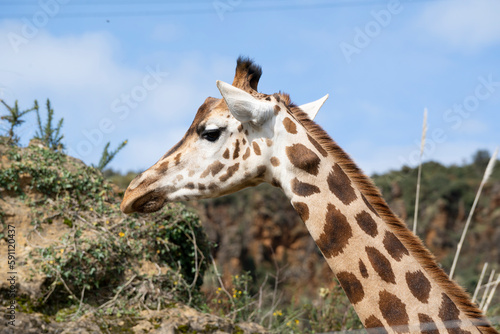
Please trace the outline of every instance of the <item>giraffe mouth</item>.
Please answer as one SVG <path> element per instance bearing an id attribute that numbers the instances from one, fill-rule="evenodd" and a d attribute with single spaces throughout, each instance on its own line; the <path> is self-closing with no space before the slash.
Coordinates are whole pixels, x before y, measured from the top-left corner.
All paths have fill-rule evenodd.
<path id="1" fill-rule="evenodd" d="M 121 210 L 125 213 L 134 213 L 132 212 L 147 213 L 154 212 L 160 210 L 164 205 L 165 201 L 165 197 L 161 195 L 158 191 L 153 190 L 131 201 L 123 201 L 121 206 Z"/>

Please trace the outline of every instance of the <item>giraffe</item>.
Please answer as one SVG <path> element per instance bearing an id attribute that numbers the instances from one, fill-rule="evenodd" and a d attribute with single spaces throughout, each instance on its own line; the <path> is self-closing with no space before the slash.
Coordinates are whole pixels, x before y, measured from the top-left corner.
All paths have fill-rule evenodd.
<path id="1" fill-rule="evenodd" d="M 422 243 L 390 209 L 373 183 L 323 129 L 312 120 L 328 96 L 300 107 L 291 103 L 289 96 L 283 93 L 266 94 L 256 91 L 263 70 L 251 60 L 240 56 L 237 61 L 236 72 L 232 85 L 221 81 L 216 82 L 222 98 L 208 97 L 198 110 L 193 122 L 182 139 L 151 167 L 136 177 L 127 188 L 120 208 L 125 213 L 139 212 L 144 213 L 159 210 L 166 202 L 217 197 L 265 182 L 282 189 L 301 218 L 369 333 L 463 333 L 497 333 L 470 300 L 469 296 L 439 268 L 433 257 Z"/>

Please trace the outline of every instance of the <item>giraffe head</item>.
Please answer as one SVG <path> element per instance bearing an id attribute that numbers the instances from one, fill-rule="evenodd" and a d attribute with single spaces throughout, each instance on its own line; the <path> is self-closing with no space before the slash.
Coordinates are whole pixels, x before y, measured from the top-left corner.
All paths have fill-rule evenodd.
<path id="1" fill-rule="evenodd" d="M 275 140 L 276 124 L 283 124 L 276 121 L 281 111 L 286 109 L 289 103 L 279 94 L 268 95 L 257 92 L 257 85 L 262 73 L 261 68 L 249 60 L 240 57 L 237 62 L 236 72 L 232 85 L 217 80 L 217 85 L 223 98 L 219 99 L 210 97 L 200 106 L 193 122 L 180 142 L 173 147 L 150 168 L 136 177 L 130 184 L 125 193 L 120 209 L 125 213 L 140 212 L 152 212 L 160 209 L 166 202 L 216 197 L 235 192 L 246 187 L 254 186 L 262 182 L 273 182 L 272 176 L 268 172 L 268 166 L 273 163 L 273 144 Z M 328 96 L 299 107 L 313 119 Z"/>

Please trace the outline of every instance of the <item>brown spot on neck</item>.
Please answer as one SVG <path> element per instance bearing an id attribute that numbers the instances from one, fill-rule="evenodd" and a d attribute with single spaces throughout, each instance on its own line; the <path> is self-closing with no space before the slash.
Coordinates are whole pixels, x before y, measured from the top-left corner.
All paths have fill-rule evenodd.
<path id="1" fill-rule="evenodd" d="M 354 305 L 364 299 L 364 292 L 363 287 L 361 283 L 353 273 L 345 272 L 339 272 L 337 275 L 337 279 L 339 280 L 340 284 L 344 290 L 351 303 Z"/>
<path id="2" fill-rule="evenodd" d="M 440 333 L 435 323 L 431 317 L 425 314 L 419 313 L 418 316 L 420 324 L 420 329 L 422 334 L 438 334 Z"/>
<path id="3" fill-rule="evenodd" d="M 408 325 L 410 320 L 406 311 L 406 305 L 395 295 L 388 292 L 384 290 L 379 293 L 379 305 L 382 315 L 387 322 L 393 329 L 395 331 L 399 333 L 408 333 L 409 331 Z"/>
<path id="4" fill-rule="evenodd" d="M 313 175 L 317 175 L 319 170 L 319 166 L 321 161 L 317 155 L 301 143 L 286 147 L 286 153 L 289 160 L 294 166 L 308 173 Z"/>
<path id="5" fill-rule="evenodd" d="M 271 157 L 270 161 L 272 165 L 272 166 L 277 167 L 280 165 L 280 162 L 278 158 L 273 156 L 274 157 Z"/>
<path id="6" fill-rule="evenodd" d="M 303 221 L 306 222 L 309 218 L 309 209 L 307 204 L 302 202 L 293 202 L 292 204 L 294 208 L 297 212 Z"/>
<path id="7" fill-rule="evenodd" d="M 365 320 L 364 324 L 369 334 L 387 334 L 388 332 L 381 321 L 373 315 L 371 315 Z"/>
<path id="8" fill-rule="evenodd" d="M 283 121 L 283 124 L 287 132 L 291 133 L 292 134 L 297 134 L 297 130 L 296 125 L 289 117 L 285 117 Z"/>
<path id="9" fill-rule="evenodd" d="M 390 261 L 379 251 L 375 247 L 366 246 L 365 249 L 369 260 L 374 270 L 375 270 L 382 280 L 388 283 L 396 284 L 395 277 Z"/>
<path id="10" fill-rule="evenodd" d="M 360 274 L 361 274 L 363 278 L 368 278 L 369 276 L 367 269 L 365 265 L 361 259 L 359 261 L 359 266 Z"/>
<path id="11" fill-rule="evenodd" d="M 355 216 L 355 218 L 357 222 L 360 227 L 364 232 L 372 237 L 376 237 L 378 233 L 377 226 L 376 222 L 374 220 L 368 212 L 364 211 L 362 211 Z"/>
<path id="12" fill-rule="evenodd" d="M 327 211 L 323 231 L 316 242 L 326 259 L 331 258 L 336 256 L 343 252 L 345 247 L 347 246 L 352 235 L 352 230 L 344 214 L 333 205 L 329 203 L 327 207 Z"/>
<path id="13" fill-rule="evenodd" d="M 223 158 L 228 159 L 229 159 L 230 155 L 229 149 L 227 147 L 223 154 Z"/>
<path id="14" fill-rule="evenodd" d="M 332 170 L 328 176 L 327 181 L 330 191 L 342 201 L 346 205 L 348 205 L 357 198 L 354 190 L 351 184 L 350 180 L 342 169 L 338 164 L 335 164 L 332 169 Z"/>
<path id="15" fill-rule="evenodd" d="M 397 261 L 400 261 L 404 255 L 409 255 L 409 253 L 407 249 L 406 248 L 396 236 L 392 232 L 386 231 L 383 242 L 384 246 L 389 254 Z"/>
<path id="16" fill-rule="evenodd" d="M 314 185 L 307 183 L 299 181 L 296 177 L 291 182 L 291 186 L 292 190 L 295 194 L 299 196 L 306 197 L 310 196 L 316 193 L 320 193 L 320 191 L 318 187 Z"/>
<path id="17" fill-rule="evenodd" d="M 406 281 L 410 290 L 414 297 L 418 299 L 421 303 L 427 303 L 430 295 L 431 288 L 431 284 L 422 271 L 419 270 L 415 272 L 406 272 Z"/>
<path id="18" fill-rule="evenodd" d="M 309 140 L 318 151 L 323 157 L 327 157 L 328 154 L 326 150 L 313 138 L 308 134 L 307 135 L 307 136 Z"/>

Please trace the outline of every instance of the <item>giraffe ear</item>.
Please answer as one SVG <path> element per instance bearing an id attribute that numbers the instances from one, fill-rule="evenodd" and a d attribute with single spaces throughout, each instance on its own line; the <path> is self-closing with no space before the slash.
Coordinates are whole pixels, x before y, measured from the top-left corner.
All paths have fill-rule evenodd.
<path id="1" fill-rule="evenodd" d="M 313 120 L 320 109 L 328 98 L 330 94 L 326 94 L 325 96 L 315 101 L 299 106 L 299 108 L 307 114 L 311 120 Z"/>
<path id="2" fill-rule="evenodd" d="M 256 125 L 261 126 L 270 118 L 273 113 L 273 106 L 269 103 L 257 99 L 250 94 L 243 90 L 221 81 L 217 81 L 217 86 L 227 105 L 230 111 L 234 117 L 243 123 L 251 122 Z"/>

